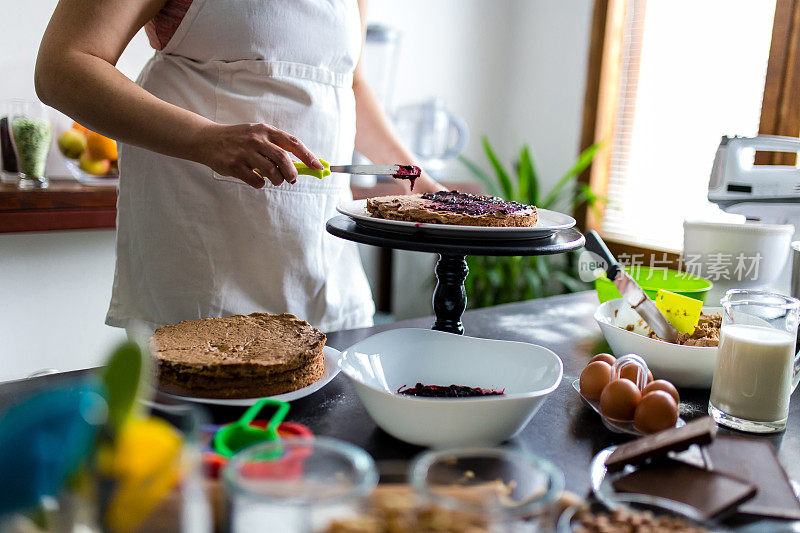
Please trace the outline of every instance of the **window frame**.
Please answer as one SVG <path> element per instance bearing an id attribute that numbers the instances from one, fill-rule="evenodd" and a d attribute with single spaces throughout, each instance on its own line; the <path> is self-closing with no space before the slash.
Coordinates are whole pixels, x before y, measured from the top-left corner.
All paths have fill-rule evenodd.
<path id="1" fill-rule="evenodd" d="M 627 0 L 595 0 L 590 33 L 580 149 L 584 149 L 601 140 L 613 138 L 622 56 Z M 759 133 L 800 137 L 800 0 L 777 0 L 762 105 Z M 658 266 L 680 267 L 680 253 L 673 250 L 635 245 L 620 239 L 603 238 L 613 253 L 630 257 L 637 253 L 644 256 L 644 264 L 650 264 L 653 257 L 667 258 L 669 266 L 660 260 Z M 593 163 L 579 176 L 578 181 L 588 185 L 595 194 L 604 197 L 608 188 L 611 147 L 607 142 L 598 151 Z M 603 205 L 593 209 L 583 203 L 575 206 L 574 215 L 580 228 L 599 231 L 603 213 Z M 756 164 L 795 164 L 793 154 L 767 152 L 757 154 Z M 646 0 L 639 0 L 640 9 L 646 10 Z"/>

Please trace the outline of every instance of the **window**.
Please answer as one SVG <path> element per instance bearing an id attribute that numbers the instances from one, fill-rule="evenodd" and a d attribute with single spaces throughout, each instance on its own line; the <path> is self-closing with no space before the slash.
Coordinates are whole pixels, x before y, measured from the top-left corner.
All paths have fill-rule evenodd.
<path id="1" fill-rule="evenodd" d="M 609 201 L 601 213 L 577 212 L 586 227 L 599 230 L 606 240 L 647 249 L 679 251 L 682 246 L 683 219 L 731 218 L 705 199 L 713 156 L 722 135 L 753 136 L 759 132 L 798 136 L 799 132 L 776 131 L 775 127 L 765 127 L 765 119 L 787 105 L 778 98 L 789 93 L 791 87 L 770 87 L 770 78 L 785 85 L 786 65 L 782 72 L 778 65 L 795 57 L 784 49 L 793 41 L 792 15 L 797 9 L 794 0 L 777 0 L 762 0 L 596 0 L 582 142 L 584 146 L 603 139 L 604 147 L 583 179 Z"/>

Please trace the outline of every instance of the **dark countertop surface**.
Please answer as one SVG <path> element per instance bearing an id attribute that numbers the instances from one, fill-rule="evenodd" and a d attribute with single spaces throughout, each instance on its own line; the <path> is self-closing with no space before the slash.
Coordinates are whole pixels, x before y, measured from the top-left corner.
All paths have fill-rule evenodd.
<path id="1" fill-rule="evenodd" d="M 585 405 L 570 385 L 593 354 L 609 350 L 592 316 L 598 304 L 595 292 L 578 293 L 470 311 L 463 316 L 466 334 L 477 337 L 521 341 L 539 344 L 552 350 L 563 359 L 564 375 L 561 385 L 548 398 L 527 427 L 509 443 L 548 459 L 564 471 L 567 489 L 585 496 L 591 491 L 588 468 L 593 456 L 605 447 L 625 441 L 631 437 L 612 433 L 604 427 L 598 415 Z M 397 440 L 379 429 L 366 412 L 348 381 L 341 373 L 327 386 L 310 396 L 293 402 L 286 420 L 305 424 L 316 434 L 342 439 L 364 448 L 378 461 L 409 459 L 424 449 Z M 800 481 L 800 401 L 795 393 L 791 407 L 788 426 L 784 432 L 758 438 L 768 439 L 778 448 L 780 460 L 793 480 Z M 341 350 L 379 331 L 402 327 L 430 327 L 433 318 L 422 318 L 368 328 L 328 333 L 328 345 Z M 681 389 L 681 415 L 686 421 L 707 414 L 708 390 Z M 0 384 L 0 405 L 5 405 L 25 389 L 39 388 L 54 380 L 64 379 L 61 374 Z M 216 408 L 210 411 L 215 422 L 229 421 L 239 416 L 244 408 Z M 720 429 L 721 434 L 735 433 Z"/>

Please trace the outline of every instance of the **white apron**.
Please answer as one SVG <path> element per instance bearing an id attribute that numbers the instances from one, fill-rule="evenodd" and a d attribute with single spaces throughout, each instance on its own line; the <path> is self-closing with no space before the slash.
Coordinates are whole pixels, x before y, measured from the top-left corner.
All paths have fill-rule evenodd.
<path id="1" fill-rule="evenodd" d="M 133 319 L 154 326 L 207 317 L 256 312 L 290 312 L 326 331 L 371 325 L 374 305 L 355 245 L 327 234 L 325 224 L 340 202 L 351 198 L 348 175 L 335 174 L 322 180 L 300 175 L 296 184 L 270 185 L 258 191 L 236 179 L 218 175 L 206 166 L 121 144 L 117 230 L 117 265 L 107 324 L 126 328 Z M 351 160 L 355 133 L 355 108 L 351 77 L 360 49 L 360 23 L 356 0 L 194 0 L 171 41 L 147 63 L 137 82 L 159 98 L 223 124 L 265 122 L 297 136 L 315 154 L 337 164 Z"/>

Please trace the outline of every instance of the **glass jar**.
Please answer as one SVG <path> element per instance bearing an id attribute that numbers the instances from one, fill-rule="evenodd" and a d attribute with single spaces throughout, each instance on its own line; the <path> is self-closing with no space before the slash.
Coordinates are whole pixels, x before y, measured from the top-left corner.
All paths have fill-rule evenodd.
<path id="1" fill-rule="evenodd" d="M 49 184 L 45 174 L 46 164 L 52 141 L 53 127 L 49 109 L 40 102 L 24 100 L 9 101 L 8 127 L 17 165 L 19 179 L 18 184 L 19 188 L 24 189 L 46 188 Z"/>
<path id="2" fill-rule="evenodd" d="M 249 447 L 235 455 L 223 472 L 227 503 L 228 530 L 237 533 L 265 530 L 289 533 L 319 531 L 333 520 L 350 518 L 362 511 L 368 497 L 377 485 L 378 477 L 374 462 L 367 452 L 353 445 L 332 438 L 316 437 L 262 443 Z"/>
<path id="3" fill-rule="evenodd" d="M 487 529 L 493 532 L 532 532 L 551 531 L 555 525 L 557 509 L 556 502 L 564 487 L 563 473 L 551 463 L 525 451 L 511 448 L 497 447 L 478 447 L 427 451 L 417 457 L 411 467 L 410 481 L 414 490 L 424 502 L 455 512 L 457 518 L 474 527 Z"/>

